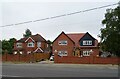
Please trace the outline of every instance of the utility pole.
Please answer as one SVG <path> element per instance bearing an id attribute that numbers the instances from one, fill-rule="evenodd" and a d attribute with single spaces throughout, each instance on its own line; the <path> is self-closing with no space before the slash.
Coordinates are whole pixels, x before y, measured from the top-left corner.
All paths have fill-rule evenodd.
<path id="1" fill-rule="evenodd" d="M 118 4 L 120 8 L 120 0 L 118 3 Z"/>

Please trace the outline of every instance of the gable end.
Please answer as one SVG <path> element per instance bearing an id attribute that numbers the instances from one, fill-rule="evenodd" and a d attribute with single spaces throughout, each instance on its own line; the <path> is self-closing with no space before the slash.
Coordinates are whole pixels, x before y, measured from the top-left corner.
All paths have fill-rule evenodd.
<path id="1" fill-rule="evenodd" d="M 62 31 L 62 32 L 53 42 L 53 43 L 63 34 L 69 38 L 73 43 L 74 44 L 76 43 L 69 37 Z"/>

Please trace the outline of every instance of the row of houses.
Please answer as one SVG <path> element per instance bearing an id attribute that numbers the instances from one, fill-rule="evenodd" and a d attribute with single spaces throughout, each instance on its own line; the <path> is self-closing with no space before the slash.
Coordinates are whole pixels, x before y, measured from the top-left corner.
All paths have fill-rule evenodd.
<path id="1" fill-rule="evenodd" d="M 48 59 L 50 55 L 54 55 L 54 62 L 57 63 L 77 63 L 82 64 L 86 63 L 87 64 L 91 63 L 100 64 L 109 64 L 113 63 L 114 64 L 118 64 L 119 60 L 118 58 L 104 58 L 106 59 L 100 57 L 100 52 L 98 42 L 98 40 L 96 39 L 91 35 L 87 32 L 85 33 L 72 33 L 66 34 L 65 32 L 61 32 L 51 44 L 44 38 L 39 34 L 28 36 L 30 37 L 26 37 L 19 39 L 21 40 L 16 40 L 15 44 L 14 42 L 14 46 L 13 53 L 15 58 L 16 55 L 16 58 L 10 60 L 13 60 L 17 58 L 20 62 L 20 59 L 24 61 L 24 60 L 28 61 L 29 60 L 30 62 L 31 58 L 32 58 L 32 60 L 37 60 L 41 59 L 41 57 L 45 59 L 46 58 Z M 12 57 L 7 57 L 7 56 L 3 58 L 8 58 L 10 59 Z M 18 52 L 21 55 L 20 57 L 18 54 Z M 25 57 L 32 57 L 30 58 L 29 59 Z M 26 56 L 23 56 L 24 55 Z M 45 56 L 47 57 L 44 57 Z"/>
<path id="2" fill-rule="evenodd" d="M 66 34 L 63 32 L 53 41 L 52 48 L 52 54 L 57 53 L 57 55 L 62 56 L 76 56 L 80 57 L 89 56 L 94 52 L 95 53 L 91 55 L 99 55 L 99 53 L 98 40 L 96 39 L 87 32 L 88 33 L 72 33 Z M 16 41 L 14 44 L 14 50 L 13 48 L 14 52 L 12 53 L 17 54 L 19 52 L 21 54 L 39 53 L 45 53 L 50 52 L 50 47 L 51 45 L 47 43 L 47 41 L 39 34 L 35 34 L 37 35 L 32 35 L 29 37 L 21 38 L 21 39 Z"/>
<path id="3" fill-rule="evenodd" d="M 49 44 L 48 43 L 45 38 L 43 38 L 40 34 L 32 35 L 28 37 L 21 38 L 21 39 L 16 41 L 14 44 L 13 54 L 17 54 L 18 53 L 23 54 L 27 54 L 25 55 L 32 53 L 49 53 L 47 52 L 54 54 L 56 53 L 58 56 L 73 56 L 82 57 L 94 55 L 99 55 L 99 53 L 98 40 L 96 39 L 91 35 L 87 32 L 88 33 L 72 33 L 66 34 L 63 32 L 53 41 L 52 48 L 52 53 L 51 50 L 51 45 Z M 90 54 L 92 53 L 94 52 L 94 54 Z"/>

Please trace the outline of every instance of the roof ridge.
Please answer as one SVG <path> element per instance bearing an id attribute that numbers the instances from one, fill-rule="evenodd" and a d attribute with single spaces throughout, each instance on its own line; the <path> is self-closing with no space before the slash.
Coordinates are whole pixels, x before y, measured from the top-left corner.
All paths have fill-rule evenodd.
<path id="1" fill-rule="evenodd" d="M 41 35 L 37 33 L 38 34 L 27 36 L 29 37 L 24 37 L 16 41 L 24 41 L 30 37 L 35 40 L 39 40 L 46 41 L 46 39 L 41 36 L 43 35 Z"/>
<path id="2" fill-rule="evenodd" d="M 85 33 L 66 33 L 67 35 L 72 34 L 87 34 Z"/>

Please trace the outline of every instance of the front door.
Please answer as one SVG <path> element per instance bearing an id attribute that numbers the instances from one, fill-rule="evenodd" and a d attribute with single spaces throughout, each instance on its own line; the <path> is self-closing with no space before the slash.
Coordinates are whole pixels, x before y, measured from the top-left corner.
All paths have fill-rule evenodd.
<path id="1" fill-rule="evenodd" d="M 75 51 L 75 56 L 81 57 L 80 56 L 80 49 L 78 47 Z"/>

